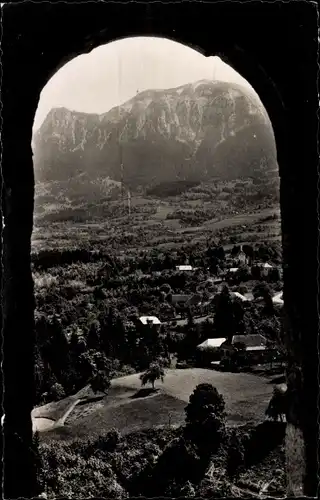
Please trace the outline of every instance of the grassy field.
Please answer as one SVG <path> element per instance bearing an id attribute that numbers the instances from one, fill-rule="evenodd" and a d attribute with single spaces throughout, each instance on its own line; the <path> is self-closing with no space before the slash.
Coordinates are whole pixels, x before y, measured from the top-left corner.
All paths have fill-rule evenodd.
<path id="1" fill-rule="evenodd" d="M 42 434 L 44 439 L 49 438 L 66 439 L 78 436 L 97 435 L 102 431 L 116 426 L 122 433 L 126 433 L 145 428 L 170 424 L 175 425 L 183 423 L 185 417 L 184 410 L 190 395 L 199 383 L 212 383 L 225 398 L 228 424 L 232 426 L 247 423 L 257 423 L 264 420 L 264 412 L 271 396 L 273 387 L 266 378 L 255 375 L 243 373 L 223 373 L 201 368 L 191 368 L 183 370 L 176 369 L 168 370 L 163 383 L 156 382 L 157 392 L 146 397 L 136 397 L 136 393 L 142 387 L 138 374 L 123 377 L 113 380 L 108 395 L 101 400 L 87 403 L 84 401 L 75 407 L 66 420 L 64 427 L 53 429 Z M 72 398 L 67 401 L 62 401 L 36 409 L 34 415 L 41 417 L 59 419 L 70 405 Z"/>

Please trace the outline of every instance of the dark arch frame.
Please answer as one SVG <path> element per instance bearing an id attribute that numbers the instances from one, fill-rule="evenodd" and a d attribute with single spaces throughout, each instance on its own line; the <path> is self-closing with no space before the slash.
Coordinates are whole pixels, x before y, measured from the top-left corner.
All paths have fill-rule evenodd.
<path id="1" fill-rule="evenodd" d="M 317 257 L 315 244 L 317 235 L 316 204 L 318 175 L 316 142 L 317 118 L 315 111 L 318 107 L 316 82 L 317 68 L 317 14 L 314 5 L 301 2 L 290 3 L 228 2 L 214 4 L 193 2 L 185 3 L 102 3 L 88 2 L 75 5 L 63 3 L 33 3 L 6 5 L 3 14 L 2 101 L 2 136 L 3 212 L 5 223 L 3 231 L 4 251 L 2 260 L 4 273 L 2 298 L 4 346 L 3 368 L 5 379 L 4 409 L 6 414 L 5 425 L 5 495 L 9 498 L 34 496 L 35 490 L 35 474 L 31 446 L 31 411 L 33 404 L 33 313 L 34 309 L 33 286 L 30 265 L 30 244 L 33 220 L 33 204 L 34 184 L 31 143 L 33 120 L 41 90 L 52 74 L 68 60 L 103 43 L 130 36 L 162 36 L 184 44 L 206 55 L 218 55 L 249 81 L 259 95 L 270 117 L 275 135 L 281 181 L 281 203 L 284 267 L 284 290 L 286 317 L 286 334 L 289 357 L 288 372 L 290 407 L 288 414 L 289 430 L 287 442 L 289 465 L 288 474 L 290 494 L 315 496 L 317 487 L 318 381 L 317 329 L 307 329 L 307 319 L 318 320 L 316 302 L 300 296 L 301 287 L 317 297 Z M 309 154 L 309 175 L 301 177 L 301 168 Z M 296 453 L 302 450 L 303 460 L 301 464 L 295 462 Z M 16 480 L 23 469 L 26 479 Z M 301 257 L 305 261 L 302 270 Z"/>

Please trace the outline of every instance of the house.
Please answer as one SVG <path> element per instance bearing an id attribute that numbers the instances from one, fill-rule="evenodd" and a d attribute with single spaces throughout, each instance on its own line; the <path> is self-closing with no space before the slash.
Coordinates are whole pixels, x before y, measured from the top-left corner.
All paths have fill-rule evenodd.
<path id="1" fill-rule="evenodd" d="M 189 272 L 193 270 L 193 267 L 190 265 L 179 265 L 175 267 L 177 271 Z"/>
<path id="2" fill-rule="evenodd" d="M 201 350 L 208 349 L 216 349 L 220 347 L 226 340 L 225 336 L 224 338 L 218 338 L 208 339 L 203 342 L 197 346 L 197 349 L 203 349 Z"/>
<path id="3" fill-rule="evenodd" d="M 247 298 L 243 295 L 238 292 L 231 292 L 230 294 L 232 297 L 240 299 L 243 302 L 245 302 L 249 300 L 248 298 Z"/>
<path id="4" fill-rule="evenodd" d="M 240 265 L 241 264 L 247 264 L 247 257 L 245 253 L 243 251 L 242 246 L 241 244 L 239 255 L 238 253 L 237 259 Z"/>
<path id="5" fill-rule="evenodd" d="M 145 326 L 161 325 L 161 323 L 159 319 L 157 317 L 153 316 L 141 316 L 139 319 L 140 322 Z"/>
<path id="6" fill-rule="evenodd" d="M 244 293 L 243 296 L 249 301 L 253 301 L 254 299 L 254 295 L 250 292 L 246 293 Z"/>
<path id="7" fill-rule="evenodd" d="M 239 268 L 229 268 L 228 272 L 229 270 L 229 273 L 236 273 L 237 272 Z"/>
<path id="8" fill-rule="evenodd" d="M 188 300 L 186 304 L 188 306 L 200 306 L 201 304 L 202 298 L 200 294 L 196 293 L 194 293 Z"/>
<path id="9" fill-rule="evenodd" d="M 263 361 L 267 353 L 270 349 L 268 347 L 266 338 L 260 334 L 251 334 L 247 335 L 234 335 L 232 338 L 231 343 L 225 342 L 220 346 L 221 356 L 221 362 L 228 362 L 232 361 L 238 363 L 245 359 L 248 363 L 258 363 Z"/>
<path id="10" fill-rule="evenodd" d="M 273 269 L 273 266 L 268 263 L 258 263 L 255 265 L 261 269 L 261 273 L 263 276 L 267 276 L 270 270 Z"/>
<path id="11" fill-rule="evenodd" d="M 171 300 L 172 304 L 179 307 L 189 307 L 193 305 L 196 306 L 201 305 L 201 295 L 197 294 L 173 294 Z"/>
<path id="12" fill-rule="evenodd" d="M 195 359 L 200 366 L 205 366 L 210 367 L 212 364 L 212 362 L 218 362 L 221 358 L 221 354 L 220 347 L 226 340 L 226 338 L 212 338 L 206 340 L 197 346 L 196 351 L 196 355 Z"/>
<path id="13" fill-rule="evenodd" d="M 262 268 L 267 269 L 271 269 L 274 267 L 268 263 L 263 263 L 262 266 Z"/>
<path id="14" fill-rule="evenodd" d="M 277 294 L 273 296 L 272 301 L 274 305 L 281 305 L 281 307 L 284 303 L 283 298 L 283 292 L 281 292 L 277 293 Z"/>
<path id="15" fill-rule="evenodd" d="M 172 294 L 171 299 L 172 304 L 175 305 L 181 306 L 186 304 L 186 302 L 190 299 L 191 295 L 189 294 Z"/>

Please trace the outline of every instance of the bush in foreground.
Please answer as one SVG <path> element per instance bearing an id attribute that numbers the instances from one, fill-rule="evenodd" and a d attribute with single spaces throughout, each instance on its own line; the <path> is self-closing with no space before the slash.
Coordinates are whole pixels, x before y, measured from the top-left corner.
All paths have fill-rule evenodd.
<path id="1" fill-rule="evenodd" d="M 224 440 L 226 435 L 225 424 L 226 418 L 224 397 L 210 384 L 203 383 L 198 385 L 190 397 L 189 402 L 185 409 L 186 417 L 185 436 L 193 443 L 197 446 L 201 455 L 210 455 L 216 451 Z"/>

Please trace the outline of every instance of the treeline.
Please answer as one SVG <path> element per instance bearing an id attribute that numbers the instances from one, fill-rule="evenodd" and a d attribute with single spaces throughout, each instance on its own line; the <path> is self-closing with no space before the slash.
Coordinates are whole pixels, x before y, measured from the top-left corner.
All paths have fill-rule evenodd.
<path id="1" fill-rule="evenodd" d="M 146 194 L 149 196 L 156 196 L 162 198 L 173 196 L 177 196 L 199 184 L 200 183 L 196 181 L 180 180 L 182 181 L 165 182 L 161 183 L 146 190 Z"/>
<path id="2" fill-rule="evenodd" d="M 205 210 L 201 209 L 189 210 L 183 210 L 179 209 L 167 214 L 166 218 L 167 220 L 174 219 L 179 219 L 180 222 L 185 225 L 196 226 L 201 224 L 206 221 L 215 217 L 216 213 L 213 209 Z"/>
<path id="3" fill-rule="evenodd" d="M 87 263 L 100 261 L 109 259 L 109 254 L 101 250 L 92 250 L 77 248 L 78 249 L 56 250 L 43 250 L 31 254 L 31 260 L 34 269 L 42 269 L 44 270 L 53 267 L 69 265 L 78 262 Z"/>

